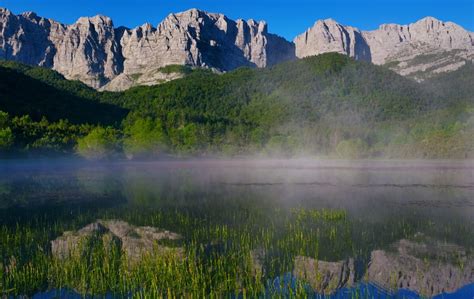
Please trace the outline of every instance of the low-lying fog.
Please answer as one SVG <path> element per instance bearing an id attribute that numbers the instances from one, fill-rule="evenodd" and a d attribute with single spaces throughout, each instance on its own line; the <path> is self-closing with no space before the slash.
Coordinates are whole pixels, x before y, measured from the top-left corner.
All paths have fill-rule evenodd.
<path id="1" fill-rule="evenodd" d="M 103 201 L 112 198 L 115 203 L 130 202 L 157 205 L 193 205 L 199 202 L 212 200 L 229 201 L 246 199 L 262 202 L 262 209 L 267 205 L 276 205 L 286 208 L 296 207 L 345 209 L 351 216 L 365 218 L 368 222 L 398 215 L 416 213 L 418 217 L 429 217 L 440 221 L 452 219 L 467 221 L 472 221 L 474 213 L 474 161 L 370 161 L 300 160 L 197 160 L 177 161 L 93 163 L 69 160 L 7 161 L 0 165 L 0 207 L 6 208 L 32 205 Z"/>

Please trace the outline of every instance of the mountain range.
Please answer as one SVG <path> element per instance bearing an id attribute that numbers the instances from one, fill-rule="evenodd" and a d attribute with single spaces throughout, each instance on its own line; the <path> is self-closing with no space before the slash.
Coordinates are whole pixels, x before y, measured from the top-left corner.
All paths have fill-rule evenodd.
<path id="1" fill-rule="evenodd" d="M 241 20 L 234 21 L 221 14 L 209 13 L 195 9 L 169 15 L 157 27 L 147 24 L 135 28 L 115 27 L 111 19 L 105 16 L 81 17 L 75 24 L 67 25 L 38 16 L 32 12 L 15 15 L 9 10 L 0 8 L 0 58 L 53 69 L 69 79 L 78 80 L 96 89 L 103 90 L 123 90 L 136 85 L 152 85 L 183 77 L 185 73 L 182 68 L 170 67 L 176 65 L 207 68 L 217 72 L 226 72 L 241 67 L 268 67 L 286 61 L 329 52 L 338 52 L 355 58 L 386 66 L 400 74 L 421 82 L 437 73 L 453 71 L 474 60 L 474 34 L 451 22 L 445 22 L 429 17 L 408 25 L 385 24 L 372 31 L 362 31 L 354 27 L 342 25 L 331 19 L 317 21 L 313 26 L 290 42 L 268 31 L 265 21 Z"/>

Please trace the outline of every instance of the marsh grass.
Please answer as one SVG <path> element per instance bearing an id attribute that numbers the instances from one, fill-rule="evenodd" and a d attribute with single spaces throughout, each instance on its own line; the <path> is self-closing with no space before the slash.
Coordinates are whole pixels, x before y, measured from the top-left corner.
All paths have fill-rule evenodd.
<path id="1" fill-rule="evenodd" d="M 67 288 L 83 294 L 98 295 L 111 294 L 119 297 L 128 296 L 142 298 L 206 297 L 210 298 L 231 297 L 249 298 L 258 296 L 273 295 L 299 298 L 308 296 L 308 287 L 300 281 L 274 283 L 276 278 L 292 271 L 295 257 L 299 255 L 332 261 L 353 257 L 367 259 L 372 249 L 386 246 L 396 240 L 413 237 L 417 231 L 434 231 L 447 241 L 453 230 L 458 229 L 455 223 L 441 230 L 428 223 L 419 223 L 397 218 L 375 227 L 362 219 L 351 219 L 344 210 L 291 209 L 287 210 L 275 208 L 265 214 L 258 209 L 227 209 L 207 210 L 207 206 L 185 209 L 135 207 L 131 206 L 97 210 L 93 209 L 67 213 L 61 210 L 29 216 L 16 221 L 5 219 L 0 225 L 0 295 L 32 295 L 39 291 Z M 176 232 L 184 236 L 184 240 L 179 242 L 165 242 L 159 245 L 184 248 L 184 257 L 173 253 L 161 254 L 156 251 L 143 257 L 139 262 L 131 263 L 118 246 L 107 247 L 101 242 L 88 241 L 83 244 L 88 250 L 79 250 L 66 259 L 60 259 L 52 256 L 49 242 L 66 231 L 78 229 L 98 219 L 121 219 L 135 225 L 148 225 Z M 254 259 L 254 252 L 259 250 L 265 253 L 261 261 Z M 472 242 L 472 234 L 466 242 Z"/>

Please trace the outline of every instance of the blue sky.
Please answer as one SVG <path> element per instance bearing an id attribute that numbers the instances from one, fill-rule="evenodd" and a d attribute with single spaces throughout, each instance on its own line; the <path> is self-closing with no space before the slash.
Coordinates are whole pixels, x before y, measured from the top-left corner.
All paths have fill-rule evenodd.
<path id="1" fill-rule="evenodd" d="M 248 19 L 264 20 L 268 22 L 270 32 L 278 34 L 290 40 L 311 26 L 319 19 L 332 18 L 343 24 L 350 25 L 366 30 L 375 29 L 382 23 L 394 23 L 407 24 L 426 16 L 432 16 L 445 21 L 454 21 L 469 30 L 474 32 L 474 0 L 370 0 L 359 1 L 337 0 L 253 0 L 106 0 L 0 0 L 0 7 L 5 7 L 16 13 L 27 11 L 34 11 L 42 16 L 54 19 L 64 23 L 72 23 L 81 16 L 92 16 L 98 14 L 110 16 L 116 26 L 134 27 L 149 21 L 155 26 L 170 13 L 182 11 L 191 8 L 198 8 L 206 11 L 223 13 L 233 19 L 241 18 Z"/>

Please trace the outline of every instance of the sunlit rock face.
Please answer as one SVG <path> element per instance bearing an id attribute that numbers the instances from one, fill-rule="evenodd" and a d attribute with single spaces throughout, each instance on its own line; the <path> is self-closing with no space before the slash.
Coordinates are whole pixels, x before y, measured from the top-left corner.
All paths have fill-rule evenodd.
<path id="1" fill-rule="evenodd" d="M 49 40 L 49 37 L 52 27 L 54 31 L 61 25 L 53 21 L 39 17 L 33 13 L 26 13 L 16 16 L 8 10 L 0 8 L 0 58 L 8 60 L 14 60 L 29 64 L 49 67 L 53 67 L 53 60 L 56 50 L 53 42 Z"/>
<path id="2" fill-rule="evenodd" d="M 352 258 L 343 261 L 329 262 L 297 255 L 293 272 L 294 276 L 308 283 L 316 292 L 330 294 L 340 289 L 353 287 L 357 282 L 365 281 L 387 290 L 394 292 L 399 289 L 408 289 L 424 296 L 430 297 L 445 292 L 454 292 L 462 287 L 474 283 L 474 259 L 466 253 L 466 249 L 458 245 L 446 243 L 421 236 L 425 240 L 415 241 L 403 239 L 392 244 L 388 250 L 372 250 L 368 264 L 359 269 Z"/>
<path id="3" fill-rule="evenodd" d="M 111 250 L 116 247 L 122 251 L 127 257 L 129 261 L 138 262 L 142 259 L 144 255 L 157 254 L 161 255 L 172 254 L 179 256 L 184 254 L 183 248 L 177 247 L 170 248 L 159 244 L 159 241 L 163 240 L 174 241 L 179 240 L 183 237 L 175 233 L 147 226 L 141 227 L 137 227 L 120 220 L 99 220 L 84 227 L 77 231 L 67 231 L 61 236 L 51 241 L 51 251 L 54 257 L 61 259 L 65 259 L 92 250 L 91 247 L 94 242 L 100 242 L 106 249 Z"/>
<path id="4" fill-rule="evenodd" d="M 113 25 L 112 19 L 102 16 L 97 16 L 90 18 L 80 18 L 75 24 L 68 26 L 58 26 L 56 31 L 50 35 L 50 39 L 56 47 L 56 53 L 54 60 L 53 68 L 69 79 L 77 79 L 95 88 L 98 88 L 119 74 L 123 68 L 123 60 Z"/>
<path id="5" fill-rule="evenodd" d="M 99 87 L 120 73 L 122 69 L 122 57 L 111 19 L 101 16 L 89 18 L 81 18 L 74 24 L 67 26 L 51 20 L 39 17 L 33 13 L 26 13 L 17 16 L 5 9 L 0 9 L 0 54 L 3 58 L 33 65 L 37 65 L 51 68 L 63 74 L 66 78 L 79 80 L 95 88 Z"/>
<path id="6" fill-rule="evenodd" d="M 293 46 L 284 39 L 268 33 L 266 22 L 245 21 L 241 20 L 234 21 L 221 14 L 207 13 L 194 9 L 181 13 L 169 15 L 166 19 L 155 28 L 148 24 L 131 30 L 125 30 L 121 42 L 125 59 L 125 72 L 129 73 L 138 72 L 146 68 L 157 68 L 172 64 L 184 64 L 196 66 L 205 66 L 227 71 L 242 66 L 251 66 L 264 67 L 292 57 Z"/>
<path id="7" fill-rule="evenodd" d="M 264 67 L 294 58 L 294 45 L 282 38 L 268 33 L 266 22 L 246 21 L 240 20 L 234 21 L 221 14 L 208 13 L 194 9 L 176 14 L 171 14 L 155 28 L 148 23 L 134 29 L 115 28 L 111 19 L 105 16 L 83 17 L 71 25 L 64 25 L 54 21 L 38 17 L 33 13 L 26 13 L 22 15 L 15 15 L 5 9 L 0 9 L 0 56 L 5 59 L 18 61 L 24 63 L 48 67 L 58 71 L 69 79 L 77 79 L 95 88 L 101 88 L 120 75 L 139 75 L 148 74 L 154 76 L 153 71 L 165 66 L 174 64 L 195 66 L 227 71 L 243 66 L 256 67 Z M 120 82 L 109 86 L 118 86 L 124 90 L 124 76 L 120 76 Z M 159 81 L 152 78 L 141 78 L 145 81 Z"/>
<path id="8" fill-rule="evenodd" d="M 42 18 L 31 12 L 18 15 L 13 14 L 9 10 L 0 8 L 0 58 L 51 68 L 58 71 L 68 79 L 79 80 L 97 89 L 123 90 L 135 85 L 149 85 L 158 84 L 181 76 L 177 74 L 159 74 L 161 67 L 175 64 L 209 68 L 221 72 L 229 71 L 243 66 L 254 67 L 266 67 L 285 61 L 328 52 L 336 52 L 377 64 L 384 64 L 400 74 L 421 81 L 438 73 L 456 70 L 468 61 L 474 61 L 474 34 L 451 22 L 445 22 L 429 17 L 408 25 L 385 24 L 372 31 L 362 31 L 354 27 L 342 25 L 331 19 L 317 21 L 314 26 L 295 38 L 293 43 L 268 32 L 267 24 L 262 21 L 229 20 L 225 15 L 205 12 L 195 9 L 175 14 L 171 14 L 155 27 L 148 23 L 133 29 L 121 27 L 115 28 L 111 19 L 105 16 L 83 17 L 73 24 L 65 25 L 49 19 Z"/>
<path id="9" fill-rule="evenodd" d="M 314 26 L 295 38 L 296 54 L 299 58 L 330 52 L 336 52 L 348 55 L 360 60 L 366 60 L 376 64 L 388 64 L 391 69 L 403 75 L 412 77 L 419 81 L 438 73 L 456 70 L 468 61 L 474 61 L 474 42 L 473 33 L 452 22 L 444 22 L 428 16 L 410 25 L 382 24 L 377 30 L 369 31 L 361 31 L 356 28 L 342 25 L 330 19 L 316 22 Z"/>
<path id="10" fill-rule="evenodd" d="M 369 47 L 362 35 L 362 32 L 356 28 L 348 26 L 344 26 L 331 19 L 317 21 L 314 26 L 295 38 L 294 42 L 296 46 L 296 56 L 300 58 L 316 55 L 329 52 L 336 52 L 348 55 L 357 59 L 371 61 L 371 52 Z"/>
<path id="11" fill-rule="evenodd" d="M 447 51 L 457 49 L 474 50 L 474 44 L 470 33 L 458 25 L 451 22 L 443 22 L 432 17 L 428 17 L 409 25 L 385 24 L 380 26 L 378 30 L 364 32 L 363 34 L 371 50 L 374 64 L 382 64 L 399 55 L 420 54 L 426 53 L 426 51 L 443 49 Z"/>

